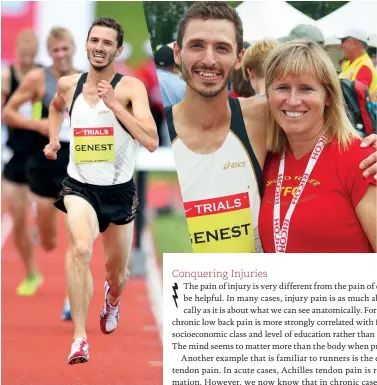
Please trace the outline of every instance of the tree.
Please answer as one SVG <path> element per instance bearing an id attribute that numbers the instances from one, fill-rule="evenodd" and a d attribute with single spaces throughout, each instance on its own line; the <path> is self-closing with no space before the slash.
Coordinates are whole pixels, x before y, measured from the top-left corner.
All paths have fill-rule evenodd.
<path id="1" fill-rule="evenodd" d="M 192 5 L 192 1 L 143 1 L 144 11 L 151 42 L 152 49 L 155 50 L 158 45 L 167 44 L 175 40 L 178 24 L 185 11 Z M 243 1 L 229 1 L 229 6 L 236 7 Z"/>
<path id="2" fill-rule="evenodd" d="M 184 13 L 192 3 L 188 1 L 144 1 L 143 4 L 147 25 L 149 31 L 152 49 L 155 50 L 158 45 L 171 43 L 176 37 L 176 30 L 180 19 Z"/>
<path id="3" fill-rule="evenodd" d="M 316 20 L 320 19 L 325 16 L 331 13 L 347 3 L 347 1 L 288 1 L 289 4 L 305 14 L 306 15 Z"/>
<path id="4" fill-rule="evenodd" d="M 167 44 L 175 40 L 176 36 L 177 27 L 180 19 L 184 13 L 192 3 L 192 1 L 143 1 L 144 11 L 151 41 L 152 49 L 155 50 L 158 45 Z M 317 20 L 332 12 L 347 3 L 347 1 L 288 1 L 289 4 L 313 19 Z M 228 1 L 228 4 L 233 7 L 237 7 L 243 1 Z"/>

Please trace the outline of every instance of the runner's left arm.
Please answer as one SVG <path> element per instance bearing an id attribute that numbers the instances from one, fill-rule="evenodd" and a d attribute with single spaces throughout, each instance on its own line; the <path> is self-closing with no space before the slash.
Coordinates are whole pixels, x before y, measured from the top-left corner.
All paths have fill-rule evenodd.
<path id="1" fill-rule="evenodd" d="M 120 85 L 126 90 L 128 98 L 132 104 L 132 114 L 126 110 L 125 106 L 115 99 L 114 92 L 111 86 L 106 82 L 102 82 L 98 85 L 99 93 L 104 102 L 113 112 L 118 119 L 127 128 L 131 135 L 149 151 L 154 152 L 158 146 L 158 137 L 157 128 L 150 109 L 147 92 L 143 83 L 136 78 L 128 77 L 124 80 L 122 78 Z"/>
<path id="2" fill-rule="evenodd" d="M 365 170 L 363 173 L 363 177 L 367 177 L 374 174 L 374 177 L 377 181 L 377 151 L 374 152 L 374 153 L 370 155 L 360 163 L 360 169 Z M 365 147 L 370 146 L 377 150 L 377 136 L 376 134 L 372 134 L 366 137 L 365 137 L 361 143 L 361 147 Z"/>

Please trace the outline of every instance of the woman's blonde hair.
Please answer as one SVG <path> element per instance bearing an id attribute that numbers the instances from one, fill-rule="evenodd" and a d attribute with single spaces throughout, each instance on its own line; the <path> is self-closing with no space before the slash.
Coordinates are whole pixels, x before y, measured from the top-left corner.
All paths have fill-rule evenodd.
<path id="1" fill-rule="evenodd" d="M 272 50 L 278 46 L 278 42 L 271 40 L 263 40 L 248 47 L 244 53 L 242 61 L 242 72 L 245 80 L 249 80 L 247 69 L 253 71 L 258 78 L 264 78 L 263 67 L 264 62 L 268 55 Z"/>
<path id="2" fill-rule="evenodd" d="M 324 130 L 328 135 L 331 141 L 335 136 L 343 148 L 347 147 L 353 137 L 358 137 L 357 133 L 348 117 L 340 84 L 335 68 L 330 58 L 324 49 L 319 45 L 311 41 L 301 40 L 297 40 L 279 45 L 267 58 L 264 64 L 266 82 L 267 98 L 269 94 L 269 88 L 274 80 L 278 79 L 282 79 L 292 75 L 297 76 L 309 73 L 317 77 L 325 88 L 330 101 L 330 106 L 325 106 L 324 113 Z M 286 147 L 287 143 L 287 137 L 272 115 L 270 109 L 268 109 L 267 126 L 267 146 L 269 151 L 276 153 L 282 153 Z"/>

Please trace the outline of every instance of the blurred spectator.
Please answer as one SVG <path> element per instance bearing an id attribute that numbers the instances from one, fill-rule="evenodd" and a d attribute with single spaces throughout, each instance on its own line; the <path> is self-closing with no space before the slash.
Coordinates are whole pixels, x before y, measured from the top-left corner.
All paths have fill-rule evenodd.
<path id="1" fill-rule="evenodd" d="M 244 41 L 243 44 L 243 48 L 246 50 L 249 46 L 250 48 L 250 43 L 248 41 Z"/>
<path id="2" fill-rule="evenodd" d="M 21 31 L 17 38 L 16 55 L 15 62 L 7 66 L 2 66 L 1 79 L 1 102 L 2 112 L 4 106 L 15 91 L 26 73 L 38 66 L 35 62 L 38 49 L 38 42 L 36 34 L 32 30 L 26 29 Z M 33 134 L 30 131 L 17 129 L 7 126 L 2 122 L 1 128 L 2 140 L 2 170 L 5 163 L 10 160 L 13 154 L 8 150 L 16 151 L 23 152 L 25 145 Z M 23 116 L 28 117 L 32 115 L 32 104 L 28 102 L 22 105 L 19 111 Z"/>
<path id="3" fill-rule="evenodd" d="M 368 44 L 368 38 L 365 32 L 360 29 L 351 29 L 340 38 L 342 51 L 346 60 L 343 64 L 341 72 L 339 76 L 342 79 L 357 80 L 363 83 L 368 87 L 371 96 L 375 95 L 377 84 L 377 75 L 375 67 L 373 64 L 371 59 L 367 52 Z"/>
<path id="4" fill-rule="evenodd" d="M 229 95 L 229 96 L 233 98 L 242 97 L 250 97 L 256 94 L 255 93 L 255 92 L 249 81 L 249 80 L 244 78 L 242 69 L 240 68 L 239 70 L 235 71 L 233 71 L 231 78 L 232 90 Z"/>
<path id="5" fill-rule="evenodd" d="M 173 49 L 166 45 L 164 45 L 157 50 L 154 57 L 161 94 L 164 107 L 167 107 L 178 103 L 185 97 L 186 89 L 186 84 L 176 73 L 176 68 Z"/>
<path id="6" fill-rule="evenodd" d="M 254 90 L 247 79 L 243 75 L 242 69 L 237 70 L 233 72 L 231 78 L 229 82 L 229 92 L 230 92 L 229 96 L 233 98 L 242 97 L 250 97 L 256 95 Z M 244 40 L 243 45 L 244 50 L 250 47 L 250 43 Z"/>
<path id="7" fill-rule="evenodd" d="M 35 58 L 37 54 L 38 46 L 38 41 L 34 32 L 30 30 L 22 30 L 18 37 L 17 41 L 16 62 L 7 67 L 2 70 L 2 99 L 1 103 L 2 107 L 9 98 L 14 90 L 12 89 L 23 77 L 27 72 L 36 66 L 35 62 Z"/>
<path id="8" fill-rule="evenodd" d="M 347 60 L 343 58 L 345 57 L 341 58 L 338 62 L 338 64 L 339 68 L 343 68 L 342 67 L 346 61 Z"/>
<path id="9" fill-rule="evenodd" d="M 264 40 L 254 44 L 247 49 L 244 54 L 242 62 L 242 68 L 243 77 L 248 80 L 257 95 L 265 96 L 266 92 L 263 70 L 263 64 L 271 50 L 278 46 L 278 42 L 271 40 Z"/>
<path id="10" fill-rule="evenodd" d="M 376 69 L 377 71 L 377 63 L 376 52 L 373 52 L 370 57 L 371 57 L 372 62 Z"/>
<path id="11" fill-rule="evenodd" d="M 321 45 L 325 45 L 325 38 L 321 30 L 317 27 L 313 25 L 307 24 L 298 24 L 292 29 L 288 35 L 279 39 L 281 43 L 299 39 L 310 40 L 315 42 Z"/>
<path id="12" fill-rule="evenodd" d="M 116 72 L 126 76 L 133 76 L 133 69 L 127 64 L 127 60 L 128 60 L 132 53 L 132 47 L 128 42 L 124 41 L 123 44 L 123 50 L 120 56 L 116 58 L 115 59 L 115 68 Z"/>
<path id="13" fill-rule="evenodd" d="M 153 53 L 150 47 L 150 42 L 147 40 L 144 46 L 144 51 L 147 55 L 145 60 L 134 70 L 134 76 L 143 82 L 146 88 L 150 105 L 151 111 L 158 129 L 158 133 L 160 142 L 160 146 L 163 141 L 162 137 L 161 132 L 163 125 L 164 113 L 163 109 L 164 107 L 162 102 L 158 79 L 156 72 L 156 68 L 153 59 Z"/>

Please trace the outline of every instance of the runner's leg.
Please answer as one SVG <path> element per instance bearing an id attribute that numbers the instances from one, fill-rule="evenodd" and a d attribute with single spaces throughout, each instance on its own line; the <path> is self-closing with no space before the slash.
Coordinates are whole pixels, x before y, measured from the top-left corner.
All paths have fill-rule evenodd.
<path id="1" fill-rule="evenodd" d="M 54 199 L 40 196 L 33 194 L 32 198 L 36 203 L 36 222 L 38 230 L 38 237 L 41 247 L 46 251 L 51 251 L 55 249 L 57 244 L 57 227 L 56 223 L 57 219 L 57 211 L 54 205 Z"/>
<path id="2" fill-rule="evenodd" d="M 118 325 L 120 313 L 120 297 L 125 288 L 130 276 L 129 268 L 128 270 L 133 234 L 133 221 L 129 224 L 125 225 L 117 225 L 111 224 L 103 234 L 103 240 L 105 260 L 105 299 L 103 308 L 100 317 L 100 329 L 105 334 L 112 333 Z"/>
<path id="3" fill-rule="evenodd" d="M 74 328 L 74 340 L 79 337 L 86 338 L 86 324 L 89 304 L 93 294 L 93 282 L 89 264 L 91 260 L 93 248 L 93 244 L 99 233 L 99 227 L 96 213 L 92 206 L 84 199 L 74 195 L 68 195 L 64 197 L 64 203 L 67 210 L 67 223 L 69 242 L 69 251 L 67 254 L 66 268 L 68 295 L 71 307 L 71 311 Z"/>
<path id="4" fill-rule="evenodd" d="M 102 236 L 104 249 L 105 267 L 105 278 L 110 286 L 108 300 L 111 305 L 116 305 L 120 298 L 121 293 L 123 292 L 130 276 L 130 273 L 128 269 L 133 239 L 134 222 L 124 225 L 115 225 L 111 223 Z"/>
<path id="5" fill-rule="evenodd" d="M 27 213 L 29 202 L 29 190 L 27 186 L 28 185 L 15 183 L 3 179 L 3 191 L 8 209 L 13 221 L 13 234 L 16 247 L 21 257 L 25 267 L 27 277 L 35 276 L 38 272 L 35 259 L 34 249 L 27 221 Z"/>

